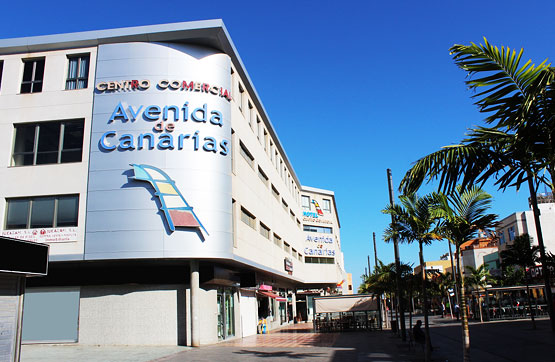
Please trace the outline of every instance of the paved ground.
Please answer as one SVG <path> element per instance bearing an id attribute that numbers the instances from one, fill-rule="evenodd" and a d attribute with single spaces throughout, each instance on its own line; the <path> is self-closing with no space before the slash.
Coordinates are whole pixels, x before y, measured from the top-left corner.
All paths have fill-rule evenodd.
<path id="1" fill-rule="evenodd" d="M 153 347 L 115 346 L 110 347 L 69 345 L 26 345 L 22 347 L 22 362 L 95 361 L 179 362 L 186 361 L 238 361 L 245 362 L 263 359 L 272 362 L 298 360 L 315 361 L 407 361 L 414 362 L 423 360 L 423 351 L 419 346 L 411 347 L 390 331 L 330 333 L 312 333 L 311 324 L 299 324 L 266 334 L 234 340 L 200 348 L 191 348 L 170 346 L 166 347 L 158 346 Z M 470 324 L 472 362 L 529 361 L 555 361 L 555 335 L 550 331 L 549 319 L 538 320 L 538 328 L 534 331 L 529 320 L 495 322 Z M 462 361 L 461 328 L 459 323 L 446 318 L 432 318 L 431 336 L 434 349 L 432 357 L 434 362 Z"/>

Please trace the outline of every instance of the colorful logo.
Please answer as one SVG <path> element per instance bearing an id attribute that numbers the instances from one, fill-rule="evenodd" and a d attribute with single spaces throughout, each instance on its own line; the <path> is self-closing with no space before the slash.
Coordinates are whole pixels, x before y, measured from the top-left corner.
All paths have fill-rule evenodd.
<path id="1" fill-rule="evenodd" d="M 148 165 L 144 165 L 130 164 L 133 168 L 135 180 L 149 182 L 155 190 L 155 195 L 159 198 L 161 205 L 161 210 L 163 211 L 170 230 L 174 232 L 176 227 L 201 228 L 204 232 L 208 233 L 191 207 L 187 202 L 173 181 L 166 173 L 159 169 Z"/>
<path id="2" fill-rule="evenodd" d="M 312 200 L 312 205 L 313 203 L 319 216 L 324 216 L 324 214 L 317 201 L 313 199 Z"/>

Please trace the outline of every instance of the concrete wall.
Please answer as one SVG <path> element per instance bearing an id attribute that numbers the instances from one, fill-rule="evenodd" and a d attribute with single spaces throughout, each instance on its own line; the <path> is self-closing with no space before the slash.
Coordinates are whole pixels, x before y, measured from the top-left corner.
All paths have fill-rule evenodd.
<path id="1" fill-rule="evenodd" d="M 154 286 L 119 285 L 117 286 L 89 286 L 81 287 L 79 330 L 79 343 L 84 344 L 122 345 L 178 345 L 178 335 L 181 343 L 185 334 L 185 285 Z"/>

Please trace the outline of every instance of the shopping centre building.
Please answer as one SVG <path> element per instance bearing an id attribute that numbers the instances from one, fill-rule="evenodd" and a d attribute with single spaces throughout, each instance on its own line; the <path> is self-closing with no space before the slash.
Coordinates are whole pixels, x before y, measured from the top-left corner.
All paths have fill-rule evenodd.
<path id="1" fill-rule="evenodd" d="M 313 295 L 340 292 L 346 278 L 334 192 L 302 186 L 222 21 L 203 21 L 0 40 L 0 202 L 1 236 L 45 243 L 51 247 L 48 276 L 28 279 L 23 314 L 23 341 L 76 342 L 83 344 L 202 345 L 229 338 L 246 336 L 296 320 L 311 320 Z"/>

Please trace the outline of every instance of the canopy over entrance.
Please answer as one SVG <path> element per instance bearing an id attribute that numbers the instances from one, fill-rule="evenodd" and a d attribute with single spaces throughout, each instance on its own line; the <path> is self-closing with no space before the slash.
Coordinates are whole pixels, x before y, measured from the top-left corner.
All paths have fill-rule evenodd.
<path id="1" fill-rule="evenodd" d="M 340 295 L 342 296 L 314 297 L 315 313 L 327 313 L 344 312 L 367 311 L 377 311 L 378 307 L 377 298 L 373 295 Z"/>

